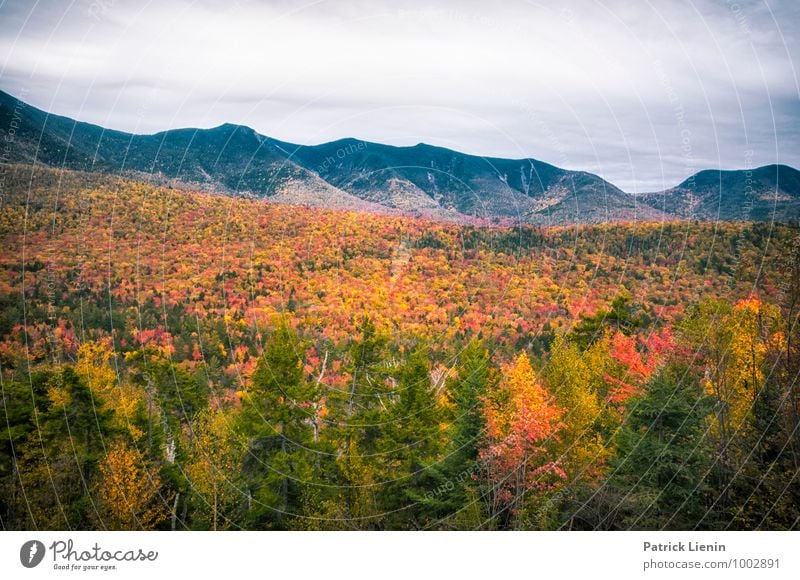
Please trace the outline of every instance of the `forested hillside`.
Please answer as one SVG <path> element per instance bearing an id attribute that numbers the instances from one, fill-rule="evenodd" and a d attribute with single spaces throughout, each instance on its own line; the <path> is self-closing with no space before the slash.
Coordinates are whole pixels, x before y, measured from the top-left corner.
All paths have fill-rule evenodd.
<path id="1" fill-rule="evenodd" d="M 0 527 L 16 529 L 791 529 L 800 526 L 800 328 L 800 230 L 766 223 L 641 223 L 553 227 L 483 228 L 410 218 L 283 205 L 163 188 L 108 176 L 19 165 L 2 167 L 0 286 Z"/>

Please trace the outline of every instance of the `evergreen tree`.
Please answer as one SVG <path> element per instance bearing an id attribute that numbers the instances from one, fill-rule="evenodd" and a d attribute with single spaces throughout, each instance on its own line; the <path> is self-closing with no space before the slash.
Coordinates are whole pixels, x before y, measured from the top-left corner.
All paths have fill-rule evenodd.
<path id="1" fill-rule="evenodd" d="M 348 389 L 332 395 L 332 408 L 330 421 L 337 426 L 328 433 L 329 445 L 336 457 L 337 468 L 334 481 L 340 487 L 339 500 L 329 507 L 332 516 L 346 523 L 347 527 L 354 529 L 374 528 L 378 516 L 376 495 L 380 491 L 376 482 L 378 475 L 375 470 L 378 443 L 382 433 L 383 412 L 390 401 L 390 393 L 386 385 L 389 370 L 386 364 L 388 337 L 377 329 L 369 316 L 364 316 L 358 327 L 358 335 L 347 348 L 349 359 L 346 369 L 350 375 Z"/>
<path id="2" fill-rule="evenodd" d="M 610 507 L 604 527 L 628 529 L 683 529 L 692 528 L 705 517 L 710 506 L 707 477 L 713 455 L 708 439 L 705 435 L 712 402 L 685 366 L 674 364 L 666 367 L 649 382 L 646 394 L 632 399 L 629 404 L 630 412 L 616 440 L 617 455 L 612 462 L 613 473 L 607 484 L 616 489 L 620 500 Z"/>
<path id="3" fill-rule="evenodd" d="M 380 505 L 387 527 L 393 529 L 419 529 L 426 523 L 425 495 L 432 489 L 433 480 L 428 471 L 437 459 L 442 448 L 441 407 L 431 386 L 430 365 L 426 348 L 418 346 L 411 353 L 400 370 L 397 392 L 392 403 L 384 414 L 385 424 L 378 448 L 381 465 L 382 485 L 380 492 Z"/>
<path id="4" fill-rule="evenodd" d="M 643 320 L 638 316 L 636 307 L 631 302 L 631 296 L 627 291 L 623 291 L 614 298 L 609 309 L 601 309 L 593 316 L 581 315 L 581 319 L 573 328 L 570 335 L 571 339 L 583 349 L 587 348 L 603 336 L 605 332 L 609 330 L 622 332 L 627 335 L 633 334 L 636 330 L 643 325 Z"/>
<path id="5" fill-rule="evenodd" d="M 475 480 L 478 474 L 478 449 L 486 427 L 482 403 L 491 383 L 496 382 L 496 376 L 490 367 L 489 353 L 481 341 L 473 340 L 464 348 L 459 361 L 458 374 L 448 380 L 447 391 L 450 407 L 450 426 L 448 432 L 448 443 L 443 459 L 429 470 L 434 488 L 426 494 L 424 501 L 431 518 L 437 520 L 447 518 L 446 526 L 451 527 L 458 518 L 451 518 L 463 510 L 469 511 L 481 506 L 479 501 L 475 506 L 468 505 L 476 501 Z"/>
<path id="6" fill-rule="evenodd" d="M 311 484 L 314 453 L 313 431 L 311 424 L 311 409 L 317 398 L 316 387 L 304 380 L 299 339 L 286 323 L 280 322 L 266 346 L 243 401 L 242 432 L 245 436 L 246 451 L 243 466 L 246 490 L 247 524 L 252 527 L 282 529 L 290 526 L 292 519 L 301 516 L 303 512 L 301 501 L 304 486 Z"/>
<path id="7" fill-rule="evenodd" d="M 23 420 L 25 411 L 31 414 L 26 418 L 30 429 L 18 425 L 12 426 L 14 449 L 11 470 L 14 477 L 9 483 L 13 504 L 8 506 L 21 529 L 92 529 L 92 509 L 91 488 L 106 441 L 114 435 L 112 428 L 112 413 L 103 409 L 102 403 L 71 367 L 64 367 L 61 371 L 35 374 L 31 384 L 23 387 L 29 392 L 19 402 L 26 399 L 32 403 L 17 406 L 18 419 Z"/>
<path id="8" fill-rule="evenodd" d="M 367 413 L 381 404 L 381 397 L 386 391 L 383 381 L 386 375 L 386 370 L 383 366 L 388 338 L 385 334 L 379 332 L 369 316 L 364 316 L 358 328 L 359 338 L 353 341 L 349 348 L 350 364 L 348 368 L 352 377 L 350 387 L 345 404 L 347 418 L 362 413 Z"/>

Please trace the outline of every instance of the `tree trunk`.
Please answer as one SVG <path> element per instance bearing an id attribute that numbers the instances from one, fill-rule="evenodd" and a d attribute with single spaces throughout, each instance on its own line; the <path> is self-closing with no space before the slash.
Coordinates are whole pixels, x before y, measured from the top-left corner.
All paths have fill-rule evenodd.
<path id="1" fill-rule="evenodd" d="M 176 493 L 173 505 L 172 513 L 171 528 L 172 531 L 176 531 L 177 515 L 177 509 L 180 496 L 180 492 Z"/>

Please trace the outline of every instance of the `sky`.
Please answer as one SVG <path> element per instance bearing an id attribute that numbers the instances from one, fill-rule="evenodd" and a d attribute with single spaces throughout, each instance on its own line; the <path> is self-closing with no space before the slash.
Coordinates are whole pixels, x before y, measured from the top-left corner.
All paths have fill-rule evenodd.
<path id="1" fill-rule="evenodd" d="M 346 137 L 396 145 L 433 144 L 483 156 L 539 159 L 564 168 L 594 172 L 627 191 L 658 191 L 672 186 L 704 168 L 749 168 L 777 162 L 800 168 L 800 3 L 795 0 L 545 1 L 342 0 L 310 2 L 248 1 L 0 0 L 0 88 L 44 110 L 128 132 L 149 133 L 180 127 L 212 127 L 227 122 L 248 125 L 260 133 L 299 144 L 314 144 Z"/>

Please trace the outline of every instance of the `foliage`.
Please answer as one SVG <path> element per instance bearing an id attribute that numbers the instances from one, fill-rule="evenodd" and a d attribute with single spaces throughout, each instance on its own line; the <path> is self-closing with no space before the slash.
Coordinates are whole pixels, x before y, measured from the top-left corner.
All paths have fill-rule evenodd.
<path id="1" fill-rule="evenodd" d="M 122 179 L 110 183 L 86 174 L 9 168 L 0 219 L 0 235 L 7 251 L 0 255 L 0 528 L 9 529 L 446 529 L 797 528 L 800 514 L 800 382 L 800 238 L 792 228 L 743 223 L 640 223 L 567 227 L 476 227 L 400 217 L 272 205 L 261 200 L 231 199 L 150 186 Z"/>
<path id="2" fill-rule="evenodd" d="M 530 492 L 546 492 L 555 488 L 566 476 L 558 459 L 554 459 L 549 452 L 549 448 L 563 425 L 560 421 L 564 410 L 555 404 L 535 375 L 527 355 L 523 352 L 507 370 L 500 387 L 488 395 L 485 406 L 487 429 L 487 444 L 480 452 L 489 486 L 490 515 L 506 519 L 517 514 L 524 506 L 526 494 Z"/>
<path id="3" fill-rule="evenodd" d="M 99 466 L 99 480 L 97 492 L 99 527 L 113 530 L 152 529 L 168 517 L 168 498 L 161 495 L 161 480 L 156 468 L 147 462 L 143 456 L 137 449 L 129 447 L 120 441 L 111 447 Z"/>

